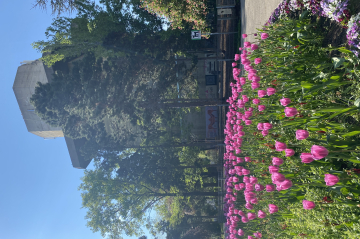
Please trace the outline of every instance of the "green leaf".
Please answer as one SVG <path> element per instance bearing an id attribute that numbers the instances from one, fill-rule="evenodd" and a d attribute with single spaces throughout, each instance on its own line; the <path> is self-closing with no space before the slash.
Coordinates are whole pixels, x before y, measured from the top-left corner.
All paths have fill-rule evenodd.
<path id="1" fill-rule="evenodd" d="M 354 105 L 360 108 L 360 98 L 359 98 L 355 100 Z"/>
<path id="2" fill-rule="evenodd" d="M 338 68 L 340 66 L 344 63 L 345 59 L 346 58 L 333 57 L 332 60 L 334 65 L 334 69 Z"/>
<path id="3" fill-rule="evenodd" d="M 337 49 L 339 51 L 343 53 L 354 54 L 352 52 L 344 47 L 341 47 Z"/>
<path id="4" fill-rule="evenodd" d="M 360 134 L 360 131 L 352 131 L 347 133 L 342 135 L 344 137 L 353 136 L 359 134 Z"/>
<path id="5" fill-rule="evenodd" d="M 341 193 L 344 195 L 348 195 L 350 193 L 348 189 L 344 187 L 340 189 Z"/>

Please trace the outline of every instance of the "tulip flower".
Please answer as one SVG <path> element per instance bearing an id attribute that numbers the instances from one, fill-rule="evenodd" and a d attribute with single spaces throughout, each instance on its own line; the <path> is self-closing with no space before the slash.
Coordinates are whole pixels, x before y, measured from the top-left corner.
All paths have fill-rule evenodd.
<path id="1" fill-rule="evenodd" d="M 251 210 L 253 209 L 253 205 L 249 204 L 251 203 L 246 203 L 245 206 L 246 209 Z"/>
<path id="2" fill-rule="evenodd" d="M 235 54 L 234 60 L 237 61 L 241 60 L 240 59 L 240 54 Z"/>
<path id="3" fill-rule="evenodd" d="M 283 162 L 283 159 L 277 157 L 273 157 L 272 161 L 273 165 L 277 166 L 281 166 L 279 165 L 283 164 L 284 160 Z"/>
<path id="4" fill-rule="evenodd" d="M 260 104 L 260 100 L 255 98 L 255 99 L 252 100 L 253 104 L 257 104 L 256 105 Z"/>
<path id="5" fill-rule="evenodd" d="M 277 173 L 279 171 L 279 167 L 275 166 L 269 166 L 269 170 L 270 174 Z"/>
<path id="6" fill-rule="evenodd" d="M 268 135 L 269 131 L 268 133 L 268 130 L 264 130 L 261 132 L 264 137 L 267 135 Z"/>
<path id="7" fill-rule="evenodd" d="M 254 63 L 256 64 L 260 64 L 262 61 L 262 59 L 260 58 L 255 58 Z M 251 47 L 251 46 L 250 45 L 250 47 Z"/>
<path id="8" fill-rule="evenodd" d="M 302 161 L 300 162 L 305 163 L 312 163 L 310 162 L 314 161 L 314 159 L 311 153 L 301 153 L 300 157 Z"/>
<path id="9" fill-rule="evenodd" d="M 306 130 L 297 130 L 296 133 L 296 138 L 297 140 L 301 140 L 305 139 L 309 137 L 309 132 Z"/>
<path id="10" fill-rule="evenodd" d="M 274 184 L 278 184 L 282 182 L 286 179 L 284 175 L 280 173 L 274 172 L 271 176 L 272 181 Z"/>
<path id="11" fill-rule="evenodd" d="M 285 190 L 289 189 L 293 185 L 291 180 L 287 179 L 285 179 L 285 180 L 279 183 L 278 183 L 276 188 L 278 191 Z"/>
<path id="12" fill-rule="evenodd" d="M 284 143 L 276 141 L 275 144 L 276 151 L 284 151 L 287 147 L 286 143 Z"/>
<path id="13" fill-rule="evenodd" d="M 266 213 L 261 210 L 259 210 L 258 213 L 258 217 L 261 218 L 265 218 L 267 216 Z"/>
<path id="14" fill-rule="evenodd" d="M 278 212 L 278 210 L 279 210 L 277 206 L 273 204 L 269 204 L 268 207 L 269 205 L 269 213 L 272 214 Z"/>
<path id="15" fill-rule="evenodd" d="M 242 34 L 242 38 L 245 38 L 249 35 L 246 34 Z"/>
<path id="16" fill-rule="evenodd" d="M 296 152 L 292 149 L 287 149 L 289 148 L 285 149 L 285 155 L 286 157 L 290 157 L 294 155 L 295 153 Z"/>
<path id="17" fill-rule="evenodd" d="M 249 212 L 247 215 L 248 219 L 250 220 L 254 220 L 256 218 L 256 214 L 254 213 Z"/>
<path id="18" fill-rule="evenodd" d="M 245 159 L 245 162 L 250 162 L 252 160 L 250 159 L 252 158 L 248 157 L 243 158 Z"/>
<path id="19" fill-rule="evenodd" d="M 238 235 L 240 236 L 244 236 L 245 233 L 244 232 L 242 229 L 239 229 L 237 232 Z"/>
<path id="20" fill-rule="evenodd" d="M 272 129 L 272 124 L 270 123 L 265 123 L 263 124 L 264 130 L 267 130 Z"/>
<path id="21" fill-rule="evenodd" d="M 248 176 L 244 176 L 243 178 L 243 182 L 246 183 L 250 183 L 250 178 Z"/>
<path id="22" fill-rule="evenodd" d="M 339 177 L 335 175 L 329 174 L 325 174 L 325 178 L 324 179 L 326 183 L 327 186 L 332 186 L 338 183 L 339 181 Z"/>
<path id="23" fill-rule="evenodd" d="M 255 191 L 261 191 L 265 189 L 265 187 L 263 185 L 259 184 L 255 184 Z"/>
<path id="24" fill-rule="evenodd" d="M 264 105 L 259 105 L 258 108 L 259 111 L 264 111 L 266 108 L 266 106 Z"/>
<path id="25" fill-rule="evenodd" d="M 258 123 L 257 127 L 259 131 L 260 130 L 263 130 L 264 128 L 263 129 L 264 125 L 263 123 Z"/>
<path id="26" fill-rule="evenodd" d="M 257 50 L 258 49 L 258 45 L 256 44 L 251 44 L 251 50 Z"/>
<path id="27" fill-rule="evenodd" d="M 269 34 L 267 33 L 261 33 L 261 39 L 264 40 L 268 38 L 269 36 Z"/>
<path id="28" fill-rule="evenodd" d="M 305 200 L 302 201 L 303 205 L 303 208 L 307 210 L 311 210 L 312 209 L 316 207 L 314 206 L 316 206 L 314 202 Z"/>
<path id="29" fill-rule="evenodd" d="M 291 103 L 291 99 L 287 98 L 282 98 L 284 99 L 280 99 L 280 103 L 282 106 L 286 106 Z"/>
<path id="30" fill-rule="evenodd" d="M 270 184 L 266 185 L 266 190 L 267 192 L 271 192 L 275 190 L 275 185 L 271 185 Z"/>
<path id="31" fill-rule="evenodd" d="M 260 84 L 257 82 L 252 82 L 251 84 L 251 88 L 254 90 L 260 87 Z"/>
<path id="32" fill-rule="evenodd" d="M 246 48 L 250 48 L 251 47 L 251 43 L 249 42 L 244 42 L 244 47 Z"/>
<path id="33" fill-rule="evenodd" d="M 315 160 L 319 160 L 327 156 L 329 152 L 328 151 L 325 147 L 316 145 L 313 145 L 311 148 L 311 153 L 312 155 Z"/>
<path id="34" fill-rule="evenodd" d="M 249 222 L 249 219 L 245 216 L 246 217 L 242 217 L 241 219 L 243 223 L 245 223 Z"/>
<path id="35" fill-rule="evenodd" d="M 287 117 L 291 117 L 296 115 L 298 113 L 296 108 L 288 107 L 286 107 L 284 111 L 285 112 L 285 116 Z"/>
<path id="36" fill-rule="evenodd" d="M 234 62 L 232 63 L 232 67 L 234 67 L 238 65 L 236 64 L 238 63 Z"/>
<path id="37" fill-rule="evenodd" d="M 276 93 L 276 89 L 274 88 L 269 88 L 271 87 L 267 88 L 266 92 L 267 90 L 267 95 L 270 96 Z"/>
<path id="38" fill-rule="evenodd" d="M 259 232 L 255 232 L 254 235 L 256 238 L 262 238 L 262 234 Z"/>
<path id="39" fill-rule="evenodd" d="M 258 93 L 259 98 L 261 98 L 267 95 L 267 92 L 264 90 L 259 90 Z"/>
<path id="40" fill-rule="evenodd" d="M 238 210 L 238 211 L 238 215 L 242 216 L 243 217 L 247 215 L 243 212 L 244 211 Z"/>
<path id="41" fill-rule="evenodd" d="M 242 77 L 241 76 L 239 80 L 241 85 L 244 85 L 246 82 L 246 78 Z"/>

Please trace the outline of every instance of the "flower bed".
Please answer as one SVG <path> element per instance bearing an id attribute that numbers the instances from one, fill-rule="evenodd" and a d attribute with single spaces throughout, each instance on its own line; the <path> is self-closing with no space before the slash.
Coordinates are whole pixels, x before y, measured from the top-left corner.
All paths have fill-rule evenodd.
<path id="1" fill-rule="evenodd" d="M 319 13 L 339 18 L 339 11 L 323 11 L 335 1 L 312 1 L 284 1 L 270 18 L 270 22 L 259 34 L 257 43 L 245 42 L 241 54 L 236 54 L 234 59 L 244 65 L 245 72 L 241 77 L 235 61 L 233 73 L 234 80 L 231 84 L 232 95 L 228 100 L 230 106 L 227 115 L 225 134 L 226 152 L 224 156 L 226 172 L 226 193 L 224 206 L 228 229 L 228 238 L 246 237 L 255 238 L 358 238 L 360 234 L 359 218 L 360 214 L 360 182 L 358 165 L 360 164 L 359 87 L 359 59 L 350 51 L 343 47 L 337 48 L 321 47 L 324 32 L 311 22 L 310 16 L 305 10 L 298 21 L 281 16 L 298 6 L 305 9 L 310 8 L 309 14 Z M 341 53 L 334 57 L 329 57 L 334 50 Z"/>

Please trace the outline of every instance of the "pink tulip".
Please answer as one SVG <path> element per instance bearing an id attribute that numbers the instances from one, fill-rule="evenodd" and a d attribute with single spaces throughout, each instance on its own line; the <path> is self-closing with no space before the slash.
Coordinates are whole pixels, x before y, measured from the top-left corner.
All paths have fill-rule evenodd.
<path id="1" fill-rule="evenodd" d="M 242 169 L 242 173 L 243 175 L 247 175 L 250 174 L 250 170 L 246 169 Z"/>
<path id="2" fill-rule="evenodd" d="M 263 124 L 264 126 L 264 130 L 267 130 L 272 129 L 272 124 L 270 123 L 265 123 Z"/>
<path id="3" fill-rule="evenodd" d="M 269 36 L 269 34 L 267 33 L 261 33 L 261 39 L 264 40 L 268 38 Z"/>
<path id="4" fill-rule="evenodd" d="M 245 223 L 249 222 L 249 219 L 246 217 L 242 217 L 241 219 L 243 223 Z"/>
<path id="5" fill-rule="evenodd" d="M 250 199 L 250 203 L 253 204 L 257 204 L 258 202 L 257 198 L 252 198 L 254 199 Z"/>
<path id="6" fill-rule="evenodd" d="M 276 89 L 272 88 L 268 87 L 270 88 L 267 88 L 266 92 L 267 90 L 267 95 L 269 96 L 275 94 L 276 93 Z"/>
<path id="7" fill-rule="evenodd" d="M 239 79 L 241 85 L 244 85 L 246 82 L 246 78 L 242 77 L 240 77 L 240 81 Z"/>
<path id="8" fill-rule="evenodd" d="M 253 209 L 253 205 L 249 204 L 251 203 L 246 203 L 245 206 L 246 209 L 251 210 Z"/>
<path id="9" fill-rule="evenodd" d="M 256 218 L 256 214 L 254 213 L 249 212 L 247 215 L 248 219 L 250 220 L 254 220 Z"/>
<path id="10" fill-rule="evenodd" d="M 249 99 L 246 95 L 242 95 L 242 98 L 245 103 L 249 101 Z"/>
<path id="11" fill-rule="evenodd" d="M 268 185 L 270 184 L 266 185 L 266 190 L 267 192 L 271 192 L 275 190 L 275 185 Z"/>
<path id="12" fill-rule="evenodd" d="M 258 182 L 258 178 L 254 177 L 255 176 L 250 176 L 250 183 L 254 184 Z"/>
<path id="13" fill-rule="evenodd" d="M 255 184 L 255 191 L 261 191 L 265 189 L 265 187 L 263 185 L 259 184 Z"/>
<path id="14" fill-rule="evenodd" d="M 261 98 L 267 95 L 267 92 L 264 90 L 259 90 L 258 93 L 258 97 Z"/>
<path id="15" fill-rule="evenodd" d="M 244 42 L 244 47 L 246 48 L 250 48 L 251 47 L 251 43 L 249 42 Z"/>
<path id="16" fill-rule="evenodd" d="M 264 111 L 266 108 L 266 106 L 264 105 L 259 105 L 258 108 L 259 111 Z"/>
<path id="17" fill-rule="evenodd" d="M 234 60 L 237 61 L 241 60 L 240 59 L 240 54 L 235 54 Z"/>
<path id="18" fill-rule="evenodd" d="M 262 238 L 262 234 L 260 232 L 256 232 L 255 234 L 254 232 L 254 236 L 257 238 Z"/>
<path id="19" fill-rule="evenodd" d="M 285 149 L 285 155 L 286 157 L 290 157 L 294 155 L 295 153 L 296 152 L 292 149 L 287 149 L 289 148 Z"/>
<path id="20" fill-rule="evenodd" d="M 285 111 L 285 116 L 290 117 L 294 116 L 298 113 L 296 108 L 289 107 L 285 107 L 284 113 Z"/>
<path id="21" fill-rule="evenodd" d="M 245 162 L 250 162 L 252 160 L 250 159 L 252 158 L 248 157 L 243 158 L 245 159 Z"/>
<path id="22" fill-rule="evenodd" d="M 256 44 L 251 44 L 251 50 L 257 50 L 258 49 L 258 45 Z"/>
<path id="23" fill-rule="evenodd" d="M 309 137 L 309 132 L 306 130 L 297 130 L 296 133 L 296 138 L 297 140 L 301 140 L 305 139 Z"/>
<path id="24" fill-rule="evenodd" d="M 279 210 L 277 206 L 273 204 L 269 204 L 268 207 L 269 205 L 269 213 L 272 214 L 278 212 L 278 210 Z"/>
<path id="25" fill-rule="evenodd" d="M 250 236 L 249 235 L 247 239 L 256 239 L 254 237 Z"/>
<path id="26" fill-rule="evenodd" d="M 312 163 L 310 162 L 314 161 L 314 159 L 311 153 L 301 153 L 300 157 L 302 161 L 300 162 L 305 163 Z"/>
<path id="27" fill-rule="evenodd" d="M 279 165 L 283 164 L 284 160 L 283 162 L 283 159 L 277 157 L 273 157 L 272 161 L 273 165 L 277 166 L 281 166 Z"/>
<path id="28" fill-rule="evenodd" d="M 265 218 L 266 217 L 266 213 L 261 210 L 259 210 L 258 213 L 258 218 Z"/>
<path id="29" fill-rule="evenodd" d="M 338 183 L 339 181 L 339 177 L 335 175 L 329 174 L 325 174 L 325 178 L 324 179 L 326 183 L 327 186 L 332 186 Z"/>
<path id="30" fill-rule="evenodd" d="M 254 63 L 257 64 L 261 63 L 262 61 L 262 59 L 260 58 L 255 58 Z"/>
<path id="31" fill-rule="evenodd" d="M 277 173 L 279 171 L 279 167 L 275 166 L 269 166 L 269 170 L 270 174 Z"/>
<path id="32" fill-rule="evenodd" d="M 281 183 L 282 182 L 286 179 L 284 175 L 280 173 L 274 172 L 271 176 L 272 182 L 275 184 Z"/>
<path id="33" fill-rule="evenodd" d="M 268 135 L 269 131 L 267 130 L 263 130 L 261 133 L 264 137 Z"/>
<path id="34" fill-rule="evenodd" d="M 245 120 L 245 125 L 251 125 L 252 121 L 250 120 Z"/>
<path id="35" fill-rule="evenodd" d="M 243 182 L 246 183 L 250 183 L 250 178 L 246 176 L 243 177 Z"/>
<path id="36" fill-rule="evenodd" d="M 293 185 L 291 180 L 287 179 L 285 179 L 285 180 L 277 184 L 276 190 L 277 189 L 279 191 L 283 190 L 287 190 L 289 188 Z"/>
<path id="37" fill-rule="evenodd" d="M 282 98 L 284 99 L 280 99 L 280 103 L 282 106 L 286 106 L 291 103 L 291 99 L 287 98 Z"/>
<path id="38" fill-rule="evenodd" d="M 242 38 L 246 38 L 247 36 L 247 34 L 242 34 Z"/>
<path id="39" fill-rule="evenodd" d="M 240 236 L 244 236 L 244 231 L 241 229 L 240 228 L 237 232 L 238 235 Z"/>
<path id="40" fill-rule="evenodd" d="M 325 147 L 316 145 L 313 145 L 311 148 L 311 153 L 312 155 L 315 160 L 319 160 L 327 156 L 329 152 L 328 151 Z"/>
<path id="41" fill-rule="evenodd" d="M 276 141 L 275 144 L 276 151 L 284 151 L 287 147 L 286 143 L 284 143 Z"/>
<path id="42" fill-rule="evenodd" d="M 262 123 L 258 123 L 257 127 L 259 131 L 260 130 L 261 130 L 265 129 L 263 128 L 264 124 Z"/>
<path id="43" fill-rule="evenodd" d="M 260 87 L 260 84 L 257 82 L 252 82 L 251 84 L 251 88 L 254 90 Z"/>
<path id="44" fill-rule="evenodd" d="M 303 205 L 303 208 L 306 210 L 310 210 L 314 208 L 316 207 L 314 206 L 316 206 L 314 202 L 305 200 L 302 201 Z"/>
<path id="45" fill-rule="evenodd" d="M 254 104 L 258 105 L 260 102 L 260 100 L 255 98 L 255 99 L 252 100 L 253 104 Z"/>
<path id="46" fill-rule="evenodd" d="M 244 211 L 239 210 L 238 212 L 238 216 L 239 215 L 243 217 L 247 215 L 243 212 Z"/>
<path id="47" fill-rule="evenodd" d="M 234 62 L 232 63 L 232 67 L 234 67 L 238 65 L 236 64 L 238 63 Z"/>

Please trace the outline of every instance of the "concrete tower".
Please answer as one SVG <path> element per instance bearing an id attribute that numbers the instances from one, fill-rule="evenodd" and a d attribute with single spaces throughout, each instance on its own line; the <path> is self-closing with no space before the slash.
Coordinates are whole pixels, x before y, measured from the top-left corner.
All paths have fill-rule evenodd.
<path id="1" fill-rule="evenodd" d="M 30 102 L 30 98 L 35 92 L 35 88 L 38 82 L 45 83 L 51 82 L 53 72 L 52 68 L 46 67 L 39 59 L 34 61 L 24 61 L 22 65 L 18 67 L 13 87 L 14 92 L 22 115 L 28 131 L 45 139 L 61 137 L 64 137 L 61 127 L 53 127 L 49 125 L 36 114 L 33 106 Z M 80 154 L 79 149 L 85 142 L 85 140 L 74 140 L 65 136 L 65 139 L 69 152 L 73 167 L 81 169 L 85 169 L 91 161 L 85 161 Z"/>

